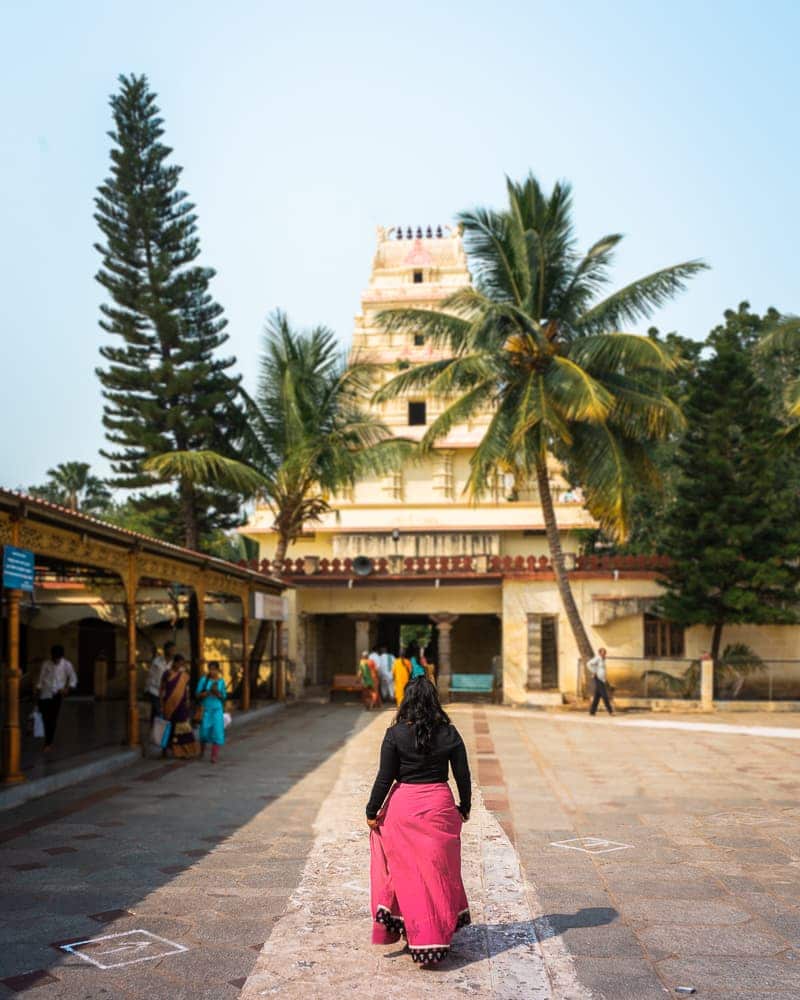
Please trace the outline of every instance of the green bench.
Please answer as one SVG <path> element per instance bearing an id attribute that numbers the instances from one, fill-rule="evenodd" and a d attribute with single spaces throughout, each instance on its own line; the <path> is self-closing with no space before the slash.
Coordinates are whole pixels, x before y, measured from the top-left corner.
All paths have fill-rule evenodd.
<path id="1" fill-rule="evenodd" d="M 450 695 L 457 693 L 494 696 L 495 690 L 495 678 L 493 674 L 452 674 L 450 680 Z"/>

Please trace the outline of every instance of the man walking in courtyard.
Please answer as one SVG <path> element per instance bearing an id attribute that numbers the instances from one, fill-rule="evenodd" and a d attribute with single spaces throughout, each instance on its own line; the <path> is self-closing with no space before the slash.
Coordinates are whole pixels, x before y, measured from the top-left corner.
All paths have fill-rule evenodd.
<path id="1" fill-rule="evenodd" d="M 58 717 L 63 696 L 77 687 L 77 678 L 72 663 L 66 659 L 62 645 L 54 645 L 51 649 L 50 659 L 43 662 L 37 685 L 39 710 L 42 716 L 45 733 L 44 751 L 49 752 L 53 746 Z"/>
<path id="2" fill-rule="evenodd" d="M 594 679 L 594 694 L 590 709 L 590 715 L 595 715 L 601 698 L 609 714 L 614 715 L 609 696 L 607 681 L 606 656 L 606 649 L 601 647 L 596 656 L 589 660 L 587 666 Z"/>
<path id="3" fill-rule="evenodd" d="M 381 646 L 378 659 L 378 670 L 380 681 L 380 691 L 382 699 L 386 702 L 391 702 L 395 697 L 393 672 L 394 662 L 395 658 L 387 650 L 387 646 Z"/>

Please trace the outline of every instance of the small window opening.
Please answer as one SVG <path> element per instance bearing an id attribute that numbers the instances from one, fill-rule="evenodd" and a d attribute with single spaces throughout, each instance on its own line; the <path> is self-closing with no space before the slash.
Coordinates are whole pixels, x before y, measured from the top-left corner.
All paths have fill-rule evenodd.
<path id="1" fill-rule="evenodd" d="M 418 334 L 414 334 L 414 346 L 424 346 L 425 338 L 424 334 L 416 333 Z"/>
<path id="2" fill-rule="evenodd" d="M 426 404 L 423 400 L 422 402 L 408 402 L 408 426 L 420 426 L 426 424 Z"/>
<path id="3" fill-rule="evenodd" d="M 665 658 L 681 658 L 685 655 L 684 632 L 683 626 L 663 620 L 652 614 L 644 614 L 644 657 Z"/>
<path id="4" fill-rule="evenodd" d="M 413 273 L 413 282 L 416 284 L 423 283 L 423 270 L 415 270 Z"/>

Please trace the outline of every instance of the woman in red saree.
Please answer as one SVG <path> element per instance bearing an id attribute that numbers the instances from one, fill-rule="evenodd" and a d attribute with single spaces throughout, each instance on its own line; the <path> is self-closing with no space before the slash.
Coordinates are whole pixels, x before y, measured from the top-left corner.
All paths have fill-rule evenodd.
<path id="1" fill-rule="evenodd" d="M 410 681 L 393 725 L 387 730 L 381 750 L 380 766 L 366 810 L 367 822 L 370 828 L 372 940 L 375 944 L 390 944 L 404 936 L 414 962 L 428 967 L 447 957 L 453 935 L 471 919 L 461 876 L 461 827 L 468 818 L 471 804 L 471 781 L 466 751 L 461 737 L 442 708 L 434 685 L 424 676 Z M 452 766 L 461 802 L 457 807 L 447 780 Z"/>
<path id="2" fill-rule="evenodd" d="M 189 674 L 185 668 L 186 662 L 182 654 L 176 654 L 162 679 L 161 690 L 162 715 L 171 725 L 168 745 L 176 758 L 193 758 L 199 756 L 200 748 L 194 736 L 191 725 L 191 711 L 189 698 L 190 682 Z"/>

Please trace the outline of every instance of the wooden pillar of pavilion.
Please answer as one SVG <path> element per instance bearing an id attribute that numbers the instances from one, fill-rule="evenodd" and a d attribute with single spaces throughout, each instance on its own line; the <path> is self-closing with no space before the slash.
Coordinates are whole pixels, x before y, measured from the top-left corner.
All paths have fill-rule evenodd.
<path id="1" fill-rule="evenodd" d="M 276 700 L 283 701 L 286 699 L 286 669 L 285 660 L 283 654 L 283 637 L 282 633 L 283 625 L 282 621 L 276 621 L 274 634 L 275 636 L 275 667 L 276 671 L 275 694 Z"/>
<path id="2" fill-rule="evenodd" d="M 128 691 L 127 736 L 128 747 L 140 746 L 140 730 L 138 696 L 138 675 L 136 621 L 138 578 L 137 556 L 135 551 L 129 554 L 127 577 L 125 581 Z"/>
<path id="3" fill-rule="evenodd" d="M 241 711 L 248 711 L 251 706 L 251 698 L 249 668 L 249 629 L 250 623 L 249 612 L 250 594 L 242 596 L 242 666 Z"/>
<path id="4" fill-rule="evenodd" d="M 206 614 L 205 602 L 206 590 L 206 585 L 205 574 L 203 574 L 202 580 L 195 584 L 195 589 L 197 604 L 197 674 L 198 678 L 203 675 L 205 664 Z"/>
<path id="5" fill-rule="evenodd" d="M 21 591 L 11 589 L 8 593 L 8 643 L 4 690 L 5 708 L 5 719 L 3 727 L 3 784 L 16 784 L 25 780 L 21 770 L 20 690 L 20 609 Z"/>
<path id="6" fill-rule="evenodd" d="M 17 784 L 26 780 L 21 770 L 20 686 L 21 675 L 20 664 L 20 612 L 21 590 L 8 590 L 8 634 L 7 663 L 4 686 L 5 716 L 2 734 L 3 768 L 3 784 Z M 20 546 L 20 526 L 19 519 L 13 519 L 11 528 L 13 545 Z"/>

